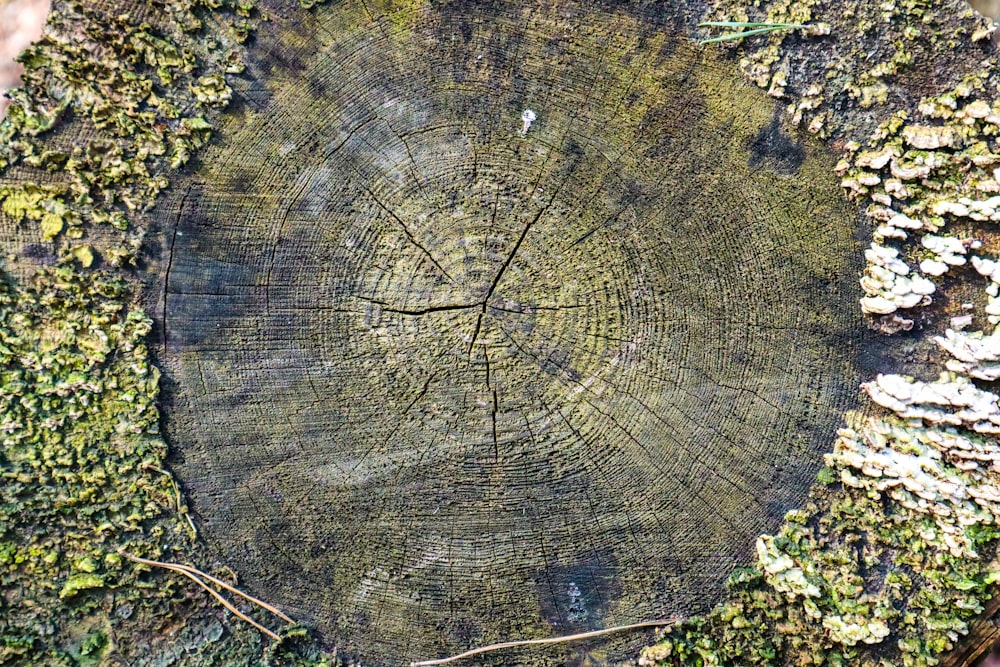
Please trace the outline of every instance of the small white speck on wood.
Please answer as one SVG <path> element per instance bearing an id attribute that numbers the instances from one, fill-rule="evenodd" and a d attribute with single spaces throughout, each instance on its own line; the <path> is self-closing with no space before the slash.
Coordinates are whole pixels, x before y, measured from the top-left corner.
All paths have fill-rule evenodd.
<path id="1" fill-rule="evenodd" d="M 534 121 L 537 120 L 537 116 L 536 112 L 530 109 L 525 109 L 522 113 L 520 118 L 522 122 L 522 128 L 520 132 L 522 137 L 526 135 Z"/>

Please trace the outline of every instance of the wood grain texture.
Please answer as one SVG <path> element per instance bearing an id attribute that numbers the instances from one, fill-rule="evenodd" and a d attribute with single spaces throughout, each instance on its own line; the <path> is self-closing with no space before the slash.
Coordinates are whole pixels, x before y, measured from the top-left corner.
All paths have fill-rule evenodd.
<path id="1" fill-rule="evenodd" d="M 222 128 L 224 138 L 151 214 L 162 235 L 160 298 L 168 439 L 180 454 L 176 465 L 211 548 L 240 571 L 244 587 L 318 627 L 327 643 L 368 662 L 397 664 L 500 640 L 565 633 L 708 609 L 734 565 L 747 561 L 755 536 L 771 529 L 805 494 L 844 410 L 855 405 L 860 327 L 854 283 L 860 252 L 827 155 L 777 127 L 774 103 L 671 30 L 670 9 L 567 3 L 376 4 L 347 1 L 312 12 L 275 8 L 242 82 L 240 111 Z M 602 642 L 601 657 L 622 657 L 637 641 Z M 524 136 L 520 116 L 525 108 L 539 116 Z"/>

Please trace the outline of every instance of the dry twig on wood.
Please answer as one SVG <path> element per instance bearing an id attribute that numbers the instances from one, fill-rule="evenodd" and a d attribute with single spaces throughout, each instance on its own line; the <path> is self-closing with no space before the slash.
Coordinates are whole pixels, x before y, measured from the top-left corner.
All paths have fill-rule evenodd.
<path id="1" fill-rule="evenodd" d="M 188 577 L 204 589 L 236 616 L 253 626 L 276 641 L 280 641 L 280 636 L 268 629 L 237 609 L 233 604 L 216 591 L 211 588 L 204 580 L 208 581 L 243 598 L 278 617 L 287 623 L 295 623 L 292 619 L 273 606 L 244 592 L 221 580 L 193 567 L 180 564 L 156 561 L 135 556 L 124 551 L 119 551 L 121 555 L 136 563 L 157 567 L 180 573 Z"/>
<path id="2" fill-rule="evenodd" d="M 592 631 L 566 636 L 504 642 L 477 648 L 450 657 L 409 663 L 411 667 L 429 667 L 448 663 L 489 652 L 510 648 L 533 645 L 549 645 L 587 639 L 641 628 L 670 626 L 675 622 L 671 620 L 656 620 Z"/>

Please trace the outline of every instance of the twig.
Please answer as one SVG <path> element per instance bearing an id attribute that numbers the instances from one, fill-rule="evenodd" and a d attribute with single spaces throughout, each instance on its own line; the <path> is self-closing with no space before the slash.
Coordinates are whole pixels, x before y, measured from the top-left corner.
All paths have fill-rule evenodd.
<path id="1" fill-rule="evenodd" d="M 204 589 L 236 616 L 253 626 L 276 641 L 280 641 L 280 636 L 268 629 L 240 611 L 220 594 L 203 581 L 202 577 L 222 588 L 240 596 L 263 609 L 277 616 L 288 623 L 295 623 L 292 619 L 273 606 L 243 592 L 229 584 L 215 577 L 190 566 L 179 564 L 156 561 L 135 556 L 124 551 L 119 551 L 120 554 L 136 563 L 158 567 L 179 573 L 189 578 Z"/>
<path id="2" fill-rule="evenodd" d="M 189 566 L 181 564 L 173 564 L 178 568 L 196 574 L 229 591 L 246 599 L 290 624 L 295 623 L 295 621 L 273 606 L 238 589 L 220 579 Z"/>
<path id="3" fill-rule="evenodd" d="M 804 24 L 775 23 L 767 22 L 749 22 L 727 21 L 705 21 L 698 24 L 698 27 L 710 27 L 769 28 L 777 29 L 782 28 L 803 28 L 808 27 Z"/>
<path id="4" fill-rule="evenodd" d="M 673 621 L 663 620 L 656 620 L 598 630 L 560 637 L 503 642 L 473 649 L 451 657 L 415 662 L 411 662 L 409 667 L 429 667 L 448 663 L 488 652 L 504 649 L 530 645 L 543 645 L 561 643 L 591 638 L 619 632 L 650 627 L 660 627 L 673 625 Z"/>
<path id="5" fill-rule="evenodd" d="M 192 573 L 180 568 L 170 567 L 166 567 L 166 569 L 177 572 L 186 576 L 204 589 L 227 609 L 241 619 L 255 627 L 261 632 L 276 641 L 280 641 L 280 636 L 268 629 L 240 611 L 230 602 L 208 586 L 204 581 Z"/>

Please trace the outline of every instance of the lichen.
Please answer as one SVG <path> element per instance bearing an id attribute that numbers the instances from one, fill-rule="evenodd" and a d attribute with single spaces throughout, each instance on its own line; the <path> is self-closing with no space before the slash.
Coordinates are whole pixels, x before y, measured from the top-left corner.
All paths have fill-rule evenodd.
<path id="1" fill-rule="evenodd" d="M 41 272 L 27 288 L 17 289 L 0 283 L 0 431 L 3 446 L 0 461 L 4 484 L 0 486 L 0 563 L 5 590 L 3 635 L 32 638 L 32 646 L 50 657 L 58 652 L 44 635 L 80 614 L 92 612 L 102 599 L 94 590 L 115 590 L 127 600 L 134 577 L 114 551 L 121 547 L 161 552 L 160 539 L 180 545 L 189 543 L 184 520 L 174 512 L 171 479 L 150 473 L 150 467 L 161 464 L 167 451 L 158 434 L 158 371 L 150 364 L 144 339 L 153 323 L 130 303 L 130 291 L 122 280 L 104 272 L 83 276 L 66 266 Z"/>
<path id="2" fill-rule="evenodd" d="M 0 604 L 0 665 L 87 664 L 80 656 L 139 656 L 142 652 L 163 654 L 165 647 L 130 641 L 128 637 L 169 627 L 195 628 L 216 621 L 207 603 L 192 605 L 189 590 L 145 568 L 133 567 L 118 554 L 119 549 L 165 559 L 203 558 L 193 540 L 185 502 L 179 504 L 175 480 L 162 469 L 167 449 L 159 433 L 156 403 L 159 376 L 144 341 L 153 322 L 135 307 L 133 289 L 121 278 L 104 271 L 83 275 L 68 265 L 39 273 L 27 286 L 16 288 L 0 281 L 0 439 L 0 579 L 5 593 Z M 203 638 L 188 649 L 194 656 L 214 656 L 227 664 L 247 664 L 265 651 L 254 631 L 234 627 L 229 633 Z M 322 655 L 301 636 L 300 628 L 289 627 L 284 641 L 269 651 L 274 665 L 322 664 Z M 77 632 L 93 623 L 114 632 Z M 228 663 L 225 655 L 243 656 Z"/>
<path id="3" fill-rule="evenodd" d="M 643 653 L 642 664 L 686 664 L 697 655 L 704 664 L 878 664 L 933 665 L 937 653 L 951 648 L 980 611 L 996 574 L 986 556 L 999 534 L 1000 496 L 993 496 L 997 470 L 986 466 L 968 466 L 967 451 L 1000 457 L 1000 450 L 992 441 L 948 427 L 919 427 L 898 418 L 852 416 L 840 433 L 833 452 L 826 456 L 827 484 L 816 488 L 809 503 L 788 515 L 778 535 L 758 539 L 756 566 L 736 573 L 730 582 L 733 599 L 705 618 L 687 622 Z M 891 636 L 894 645 L 881 645 Z"/>

